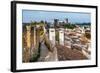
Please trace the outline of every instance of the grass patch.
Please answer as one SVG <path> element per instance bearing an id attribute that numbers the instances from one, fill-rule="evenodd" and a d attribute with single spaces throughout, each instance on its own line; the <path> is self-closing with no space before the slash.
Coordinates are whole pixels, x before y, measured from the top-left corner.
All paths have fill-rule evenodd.
<path id="1" fill-rule="evenodd" d="M 34 54 L 33 55 L 31 59 L 30 58 L 30 62 L 34 62 L 38 61 L 38 59 L 40 56 L 40 44 L 39 42 L 39 47 L 37 52 Z"/>

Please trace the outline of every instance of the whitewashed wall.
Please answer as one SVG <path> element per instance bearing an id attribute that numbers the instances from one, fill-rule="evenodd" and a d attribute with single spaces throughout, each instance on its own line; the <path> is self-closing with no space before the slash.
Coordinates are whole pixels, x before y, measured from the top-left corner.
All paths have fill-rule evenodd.
<path id="1" fill-rule="evenodd" d="M 55 29 L 54 28 L 50 28 L 49 31 L 49 39 L 54 46 L 55 44 Z"/>
<path id="2" fill-rule="evenodd" d="M 63 28 L 59 30 L 59 44 L 64 45 L 64 29 Z"/>

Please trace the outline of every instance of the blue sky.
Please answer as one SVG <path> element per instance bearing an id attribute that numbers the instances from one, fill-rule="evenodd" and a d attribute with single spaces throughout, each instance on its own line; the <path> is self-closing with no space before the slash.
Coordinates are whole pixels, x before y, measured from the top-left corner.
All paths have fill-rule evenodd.
<path id="1" fill-rule="evenodd" d="M 62 21 L 64 21 L 67 17 L 69 21 L 71 23 L 84 23 L 85 22 L 86 23 L 91 21 L 91 14 L 87 13 L 83 13 L 73 12 L 62 12 L 48 11 L 42 11 L 28 10 L 23 10 L 23 15 L 22 20 L 23 18 L 23 23 L 28 23 L 32 21 L 39 21 L 44 20 L 45 22 L 45 20 L 49 22 L 53 22 L 53 20 L 57 18 L 58 19 Z"/>

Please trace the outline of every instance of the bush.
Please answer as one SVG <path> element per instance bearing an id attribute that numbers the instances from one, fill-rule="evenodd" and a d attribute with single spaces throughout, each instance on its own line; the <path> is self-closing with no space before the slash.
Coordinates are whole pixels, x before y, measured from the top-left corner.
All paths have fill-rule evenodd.
<path id="1" fill-rule="evenodd" d="M 86 32 L 85 35 L 86 38 L 91 39 L 91 34 L 88 32 Z"/>
<path id="2" fill-rule="evenodd" d="M 38 59 L 40 56 L 40 44 L 39 42 L 39 47 L 37 52 L 34 53 L 36 54 L 33 54 L 32 59 L 31 57 L 30 62 L 34 62 L 38 61 Z"/>
<path id="3" fill-rule="evenodd" d="M 34 54 L 31 59 L 30 62 L 34 62 L 38 60 L 38 57 L 39 53 L 35 54 Z"/>
<path id="4" fill-rule="evenodd" d="M 60 42 L 59 41 L 59 32 L 56 32 L 56 37 L 55 35 L 56 41 Z"/>
<path id="5" fill-rule="evenodd" d="M 44 31 L 40 31 L 40 36 L 43 35 Z"/>

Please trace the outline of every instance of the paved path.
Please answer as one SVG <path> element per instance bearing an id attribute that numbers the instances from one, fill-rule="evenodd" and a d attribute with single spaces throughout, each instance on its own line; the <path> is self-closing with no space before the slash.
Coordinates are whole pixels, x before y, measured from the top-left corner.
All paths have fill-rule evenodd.
<path id="1" fill-rule="evenodd" d="M 45 57 L 46 57 L 49 51 L 45 44 L 43 43 L 45 42 L 42 42 L 40 48 L 40 59 L 39 57 L 38 61 L 45 61 Z"/>
<path id="2" fill-rule="evenodd" d="M 47 56 L 45 57 L 45 61 L 58 61 L 57 49 L 58 48 L 54 47 L 54 51 L 53 52 L 49 52 Z"/>
<path id="3" fill-rule="evenodd" d="M 41 43 L 40 50 L 40 59 L 39 57 L 38 61 L 46 62 L 44 61 L 58 61 L 57 51 L 56 47 L 52 48 L 54 49 L 53 52 L 50 52 L 44 43 L 45 42 Z"/>
<path id="4" fill-rule="evenodd" d="M 57 56 L 57 48 L 56 47 L 50 48 L 48 49 L 44 43 L 44 39 L 43 42 L 41 43 L 41 46 L 40 46 L 40 58 L 38 59 L 38 61 L 46 62 L 45 61 L 58 61 L 58 56 Z M 47 41 L 45 41 L 45 42 L 49 42 L 49 39 L 47 38 L 49 36 L 46 34 L 46 30 L 45 30 L 45 34 L 44 37 Z M 53 49 L 53 51 L 51 52 L 50 49 Z M 49 44 L 51 44 L 50 42 Z M 53 44 L 51 46 L 53 46 Z M 44 28 L 45 29 L 45 28 Z"/>

